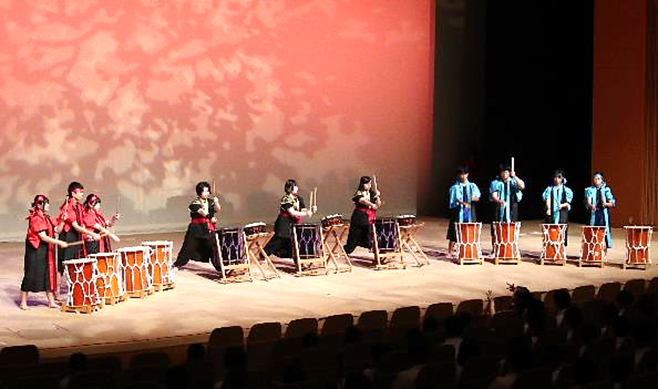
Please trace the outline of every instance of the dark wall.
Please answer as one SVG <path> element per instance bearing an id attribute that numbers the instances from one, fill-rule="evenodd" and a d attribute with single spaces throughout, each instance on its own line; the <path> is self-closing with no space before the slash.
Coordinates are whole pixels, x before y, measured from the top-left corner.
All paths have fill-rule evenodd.
<path id="1" fill-rule="evenodd" d="M 563 169 L 576 196 L 571 220 L 582 221 L 584 214 L 582 204 L 584 186 L 589 185 L 591 146 L 593 0 L 552 2 L 546 1 L 520 2 L 466 0 L 462 8 L 463 28 L 460 36 L 444 25 L 447 15 L 441 13 L 441 0 L 438 5 L 434 140 L 434 186 L 438 200 L 433 215 L 446 216 L 447 192 L 455 165 L 466 163 L 472 166 L 472 180 L 478 184 L 483 193 L 487 192 L 490 181 L 496 176 L 498 164 L 514 155 L 518 174 L 528 185 L 520 212 L 521 219 L 538 219 L 542 217 L 541 193 L 550 182 L 553 169 Z M 481 218 L 488 222 L 490 216 L 489 204 L 485 201 L 479 206 Z"/>

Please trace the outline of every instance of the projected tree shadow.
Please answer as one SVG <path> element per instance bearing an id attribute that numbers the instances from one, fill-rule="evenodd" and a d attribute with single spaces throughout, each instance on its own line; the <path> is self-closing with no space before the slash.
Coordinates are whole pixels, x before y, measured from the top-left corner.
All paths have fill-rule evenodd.
<path id="1" fill-rule="evenodd" d="M 215 7 L 195 0 L 157 3 L 145 1 L 72 4 L 68 2 L 15 2 L 0 12 L 10 22 L 0 35 L 5 54 L 0 57 L 0 117 L 5 130 L 0 137 L 0 175 L 8 185 L 0 189 L 0 217 L 11 221 L 37 191 L 50 194 L 54 204 L 59 204 L 69 180 L 82 180 L 88 189 L 110 198 L 120 194 L 130 208 L 122 210 L 127 224 L 139 224 L 148 219 L 166 222 L 179 219 L 180 212 L 173 218 L 170 206 L 186 207 L 186 198 L 194 197 L 193 184 L 202 179 L 214 180 L 227 205 L 222 217 L 273 215 L 284 180 L 293 175 L 310 186 L 339 185 L 362 173 L 358 166 L 392 166 L 392 173 L 408 171 L 408 166 L 393 166 L 387 154 L 374 153 L 369 131 L 384 139 L 407 125 L 389 123 L 391 117 L 372 109 L 379 103 L 371 91 L 390 88 L 375 77 L 365 78 L 355 85 L 353 73 L 361 66 L 379 64 L 387 58 L 393 44 L 402 47 L 425 40 L 416 26 L 395 22 L 383 29 L 366 21 L 379 12 L 375 7 L 356 9 L 327 0 L 307 0 L 285 7 L 276 3 L 224 2 Z M 327 58 L 345 59 L 367 51 L 370 63 L 349 64 Z M 309 18 L 313 19 L 315 37 L 299 33 L 308 29 Z M 338 206 L 338 195 L 331 194 L 329 205 Z M 401 143 L 402 151 L 410 150 L 411 141 Z"/>

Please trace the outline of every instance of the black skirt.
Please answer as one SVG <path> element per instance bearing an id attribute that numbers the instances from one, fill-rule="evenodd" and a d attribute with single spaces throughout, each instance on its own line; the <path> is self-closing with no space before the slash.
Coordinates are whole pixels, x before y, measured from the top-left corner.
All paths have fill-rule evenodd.
<path id="1" fill-rule="evenodd" d="M 36 250 L 27 240 L 25 246 L 24 269 L 24 277 L 21 286 L 21 291 L 26 292 L 34 292 L 51 291 L 50 285 L 49 264 L 48 266 L 49 244 L 42 242 Z"/>
<path id="2" fill-rule="evenodd" d="M 202 262 L 209 262 L 214 259 L 217 255 L 215 236 L 214 232 L 209 230 L 207 224 L 197 223 L 189 223 L 183 244 L 178 254 L 177 259 L 174 265 L 180 267 L 185 265 L 191 260 Z"/>
<path id="3" fill-rule="evenodd" d="M 57 268 L 59 273 L 64 273 L 64 267 L 63 262 L 67 260 L 75 259 L 84 258 L 85 256 L 83 245 L 78 245 L 74 246 L 70 246 L 66 248 L 58 248 L 58 259 Z M 78 241 L 82 239 L 80 234 L 73 229 L 72 229 L 67 232 L 63 232 L 59 235 L 59 239 L 69 243 Z"/>

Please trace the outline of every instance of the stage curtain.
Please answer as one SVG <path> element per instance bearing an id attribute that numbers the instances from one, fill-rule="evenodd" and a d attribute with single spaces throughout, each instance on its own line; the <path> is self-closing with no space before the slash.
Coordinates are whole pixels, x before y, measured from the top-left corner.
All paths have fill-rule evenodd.
<path id="1" fill-rule="evenodd" d="M 644 175 L 646 182 L 644 189 L 642 208 L 642 213 L 643 223 L 654 225 L 658 224 L 658 173 L 658 127 L 658 35 L 657 31 L 658 17 L 658 1 L 647 1 L 648 10 L 647 17 L 647 75 L 646 80 L 647 86 L 646 91 L 645 150 L 645 170 Z"/>

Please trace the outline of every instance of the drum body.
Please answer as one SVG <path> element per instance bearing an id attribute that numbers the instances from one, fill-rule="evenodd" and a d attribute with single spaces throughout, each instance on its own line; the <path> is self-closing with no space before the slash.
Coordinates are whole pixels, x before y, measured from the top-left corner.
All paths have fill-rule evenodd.
<path id="1" fill-rule="evenodd" d="M 567 228 L 567 224 L 542 224 L 543 238 L 543 246 L 540 260 L 544 260 L 556 262 L 566 262 L 565 244 L 564 246 Z"/>
<path id="2" fill-rule="evenodd" d="M 602 262 L 605 258 L 606 246 L 606 232 L 607 228 L 604 226 L 583 226 L 583 230 L 581 252 L 580 260 L 585 264 L 589 262 L 592 263 Z"/>
<path id="3" fill-rule="evenodd" d="M 246 236 L 250 236 L 259 234 L 266 233 L 266 224 L 262 222 L 255 222 L 257 223 L 252 223 L 244 226 L 244 233 Z"/>
<path id="4" fill-rule="evenodd" d="M 226 228 L 218 231 L 218 239 L 221 252 L 221 257 L 225 266 L 230 266 L 244 263 L 246 259 L 245 236 L 242 228 Z"/>
<path id="5" fill-rule="evenodd" d="M 175 278 L 173 252 L 173 241 L 144 241 L 141 246 L 151 248 L 151 255 L 148 256 L 148 263 L 149 273 L 152 278 L 152 285 L 159 289 L 170 287 L 175 283 Z"/>
<path id="6" fill-rule="evenodd" d="M 144 246 L 137 246 L 135 247 L 127 247 L 116 250 L 120 253 L 123 270 L 123 275 L 125 286 L 126 294 L 131 297 L 143 297 L 147 294 L 152 293 L 153 289 L 152 277 L 149 271 L 151 248 Z"/>
<path id="7" fill-rule="evenodd" d="M 649 251 L 653 229 L 651 226 L 625 226 L 626 234 L 626 245 L 627 249 L 626 264 L 630 266 L 645 266 L 651 263 L 649 255 Z"/>
<path id="8" fill-rule="evenodd" d="M 416 217 L 415 215 L 401 215 L 396 218 L 400 227 L 402 227 L 414 225 Z"/>
<path id="9" fill-rule="evenodd" d="M 322 238 L 319 224 L 297 224 L 293 226 L 294 232 L 291 239 L 293 240 L 291 243 L 293 248 L 296 248 L 300 259 L 315 258 L 322 257 Z"/>
<path id="10" fill-rule="evenodd" d="M 375 240 L 380 253 L 393 252 L 398 252 L 401 250 L 400 241 L 398 220 L 395 218 L 377 218 L 373 223 L 376 233 L 373 237 Z"/>
<path id="11" fill-rule="evenodd" d="M 467 261 L 474 260 L 478 261 L 482 258 L 481 247 L 481 233 L 482 223 L 455 223 L 456 233 L 457 237 L 458 257 L 459 261 Z"/>
<path id="12" fill-rule="evenodd" d="M 63 263 L 65 270 L 65 275 L 68 288 L 68 297 L 63 309 L 82 310 L 90 311 L 101 303 L 96 283 L 97 268 L 95 259 L 91 258 L 84 258 L 65 261 Z"/>
<path id="13" fill-rule="evenodd" d="M 494 254 L 494 258 L 505 260 L 520 260 L 520 253 L 518 248 L 518 244 L 521 222 L 493 222 L 494 237 L 493 248 Z"/>
<path id="14" fill-rule="evenodd" d="M 328 228 L 337 225 L 342 225 L 343 223 L 343 216 L 339 214 L 333 214 L 335 215 L 330 215 L 325 217 L 321 220 L 321 224 L 323 228 Z"/>
<path id="15" fill-rule="evenodd" d="M 97 277 L 96 282 L 99 298 L 106 303 L 112 304 L 122 300 L 125 294 L 125 289 L 122 276 L 122 269 L 120 257 L 118 253 L 99 253 L 88 256 L 96 261 Z"/>

